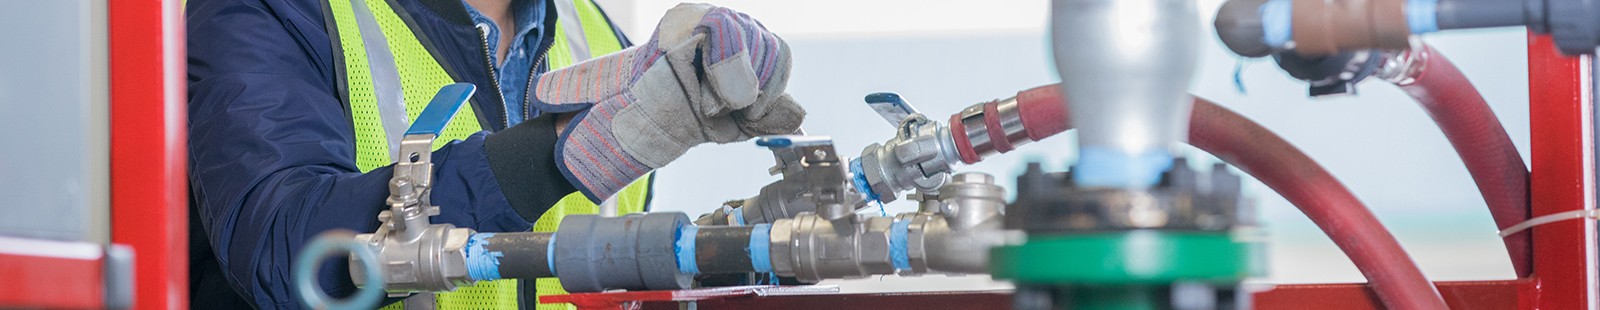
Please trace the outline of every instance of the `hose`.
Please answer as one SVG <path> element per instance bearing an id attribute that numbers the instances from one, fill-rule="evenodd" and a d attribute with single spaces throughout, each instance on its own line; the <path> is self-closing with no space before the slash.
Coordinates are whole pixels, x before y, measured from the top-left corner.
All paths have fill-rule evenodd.
<path id="1" fill-rule="evenodd" d="M 1203 99 L 1196 98 L 1192 111 L 1189 143 L 1218 157 L 1258 179 L 1298 207 L 1340 247 L 1367 278 L 1378 297 L 1389 309 L 1447 309 L 1443 299 L 1396 240 L 1368 209 L 1346 187 L 1308 156 L 1277 135 L 1244 117 Z"/>
<path id="2" fill-rule="evenodd" d="M 1467 167 L 1484 199 L 1498 227 L 1503 231 L 1529 218 L 1529 171 L 1501 123 L 1476 89 L 1448 59 L 1430 46 L 1422 44 L 1407 52 L 1414 65 L 1397 78 L 1388 78 L 1420 104 L 1437 124 Z M 1503 240 L 1517 276 L 1525 277 L 1531 274 L 1531 234 L 1525 232 L 1508 235 Z"/>
<path id="3" fill-rule="evenodd" d="M 1341 248 L 1368 280 L 1380 300 L 1390 309 L 1445 309 L 1445 304 L 1438 292 L 1396 240 L 1375 216 L 1341 183 L 1307 155 L 1282 138 L 1249 119 L 1203 99 L 1196 98 L 1192 107 L 1188 140 L 1191 145 L 1210 153 L 1250 174 L 1284 197 L 1301 210 Z M 1021 107 L 1037 111 L 1035 115 L 1061 116 L 1059 126 L 1033 128 L 1042 131 L 1029 131 L 1029 136 L 1039 139 L 1072 128 L 1064 97 L 1052 85 L 1023 91 L 1033 97 L 1020 103 Z"/>

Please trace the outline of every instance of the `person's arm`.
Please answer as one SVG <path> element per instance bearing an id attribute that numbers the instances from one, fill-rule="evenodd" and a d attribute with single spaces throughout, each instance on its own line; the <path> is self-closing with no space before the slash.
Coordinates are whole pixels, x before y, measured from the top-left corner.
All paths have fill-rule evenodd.
<path id="1" fill-rule="evenodd" d="M 342 228 L 364 233 L 378 229 L 377 214 L 383 209 L 392 169 L 385 167 L 360 174 L 354 156 L 354 136 L 350 113 L 335 92 L 333 52 L 315 4 L 298 8 L 277 2 L 192 0 L 187 5 L 189 97 L 190 178 L 199 221 L 229 283 L 242 296 L 260 308 L 298 308 L 291 282 L 292 261 L 306 241 L 323 231 Z M 555 168 L 551 152 L 554 136 L 553 120 L 535 121 L 492 135 L 480 133 L 442 148 L 433 154 L 436 178 L 432 201 L 443 209 L 432 221 L 487 231 L 524 231 L 553 202 L 573 190 Z M 327 263 L 319 274 L 321 286 L 337 297 L 354 292 L 346 263 Z"/>

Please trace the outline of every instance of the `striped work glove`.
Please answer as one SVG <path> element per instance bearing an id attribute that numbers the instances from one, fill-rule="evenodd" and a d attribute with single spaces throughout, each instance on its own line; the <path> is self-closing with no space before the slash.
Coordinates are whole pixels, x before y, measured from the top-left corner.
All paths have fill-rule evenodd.
<path id="1" fill-rule="evenodd" d="M 681 4 L 668 11 L 649 42 L 540 76 L 535 92 L 541 111 L 555 113 L 578 112 L 558 141 L 557 164 L 574 184 L 596 202 L 605 199 L 643 174 L 672 162 L 691 147 L 708 142 L 732 143 L 763 135 L 794 133 L 806 114 L 785 92 L 791 61 L 786 43 L 745 14 L 705 4 Z"/>

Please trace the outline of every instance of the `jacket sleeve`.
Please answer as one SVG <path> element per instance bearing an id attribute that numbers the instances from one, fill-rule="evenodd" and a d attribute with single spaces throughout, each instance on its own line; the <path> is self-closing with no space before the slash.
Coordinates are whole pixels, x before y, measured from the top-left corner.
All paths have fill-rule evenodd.
<path id="1" fill-rule="evenodd" d="M 360 174 L 354 158 L 354 134 L 349 112 L 336 93 L 332 44 L 322 23 L 321 8 L 314 0 L 191 0 L 187 5 L 190 159 L 190 178 L 199 222 L 207 240 L 231 288 L 259 308 L 300 308 L 293 289 L 291 262 L 307 240 L 328 229 L 347 229 L 363 233 L 377 230 L 377 214 L 383 209 L 392 169 L 385 167 Z M 547 165 L 533 165 L 541 154 L 550 154 L 554 144 L 535 145 L 539 137 L 554 136 L 553 127 L 539 127 L 540 121 L 500 134 L 479 133 L 433 152 L 436 179 L 431 200 L 443 209 L 432 221 L 485 231 L 526 231 L 543 210 L 566 193 L 559 190 L 566 182 Z M 328 262 L 318 273 L 321 286 L 336 297 L 354 293 L 346 264 Z M 545 185 L 506 191 L 499 179 Z M 501 150 L 492 166 L 488 149 Z M 494 165 L 504 171 L 497 178 Z M 298 5 L 275 1 L 301 1 Z"/>

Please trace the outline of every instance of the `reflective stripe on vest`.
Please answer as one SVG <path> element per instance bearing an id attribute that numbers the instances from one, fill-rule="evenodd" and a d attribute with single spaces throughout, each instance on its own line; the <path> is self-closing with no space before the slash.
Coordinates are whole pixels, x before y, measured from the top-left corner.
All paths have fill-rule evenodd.
<path id="1" fill-rule="evenodd" d="M 401 133 L 407 123 L 418 115 L 440 87 L 455 82 L 416 36 L 412 29 L 396 12 L 391 0 L 329 0 L 329 14 L 337 34 L 334 40 L 342 51 L 344 81 L 356 134 L 356 155 L 358 168 L 363 172 L 392 164 L 390 137 L 400 135 L 384 129 L 400 123 Z M 556 0 L 558 16 L 552 43 L 545 56 L 547 65 L 553 70 L 621 50 L 623 45 L 604 15 L 591 0 Z M 483 281 L 451 292 L 437 294 L 436 299 L 438 309 L 515 309 L 518 305 L 519 293 L 517 280 Z M 552 232 L 567 214 L 596 214 L 599 208 L 581 193 L 575 192 L 562 198 L 535 222 L 534 231 Z M 650 201 L 654 174 L 649 172 L 608 199 L 617 201 L 618 214 L 643 212 Z M 435 150 L 452 140 L 461 140 L 482 130 L 473 109 L 463 109 L 450 122 L 434 146 Z M 543 278 L 536 281 L 537 295 L 565 294 L 556 278 Z M 566 304 L 538 304 L 537 309 L 574 309 Z M 401 309 L 398 303 L 384 309 Z M 405 112 L 404 118 L 397 116 L 402 107 Z"/>

